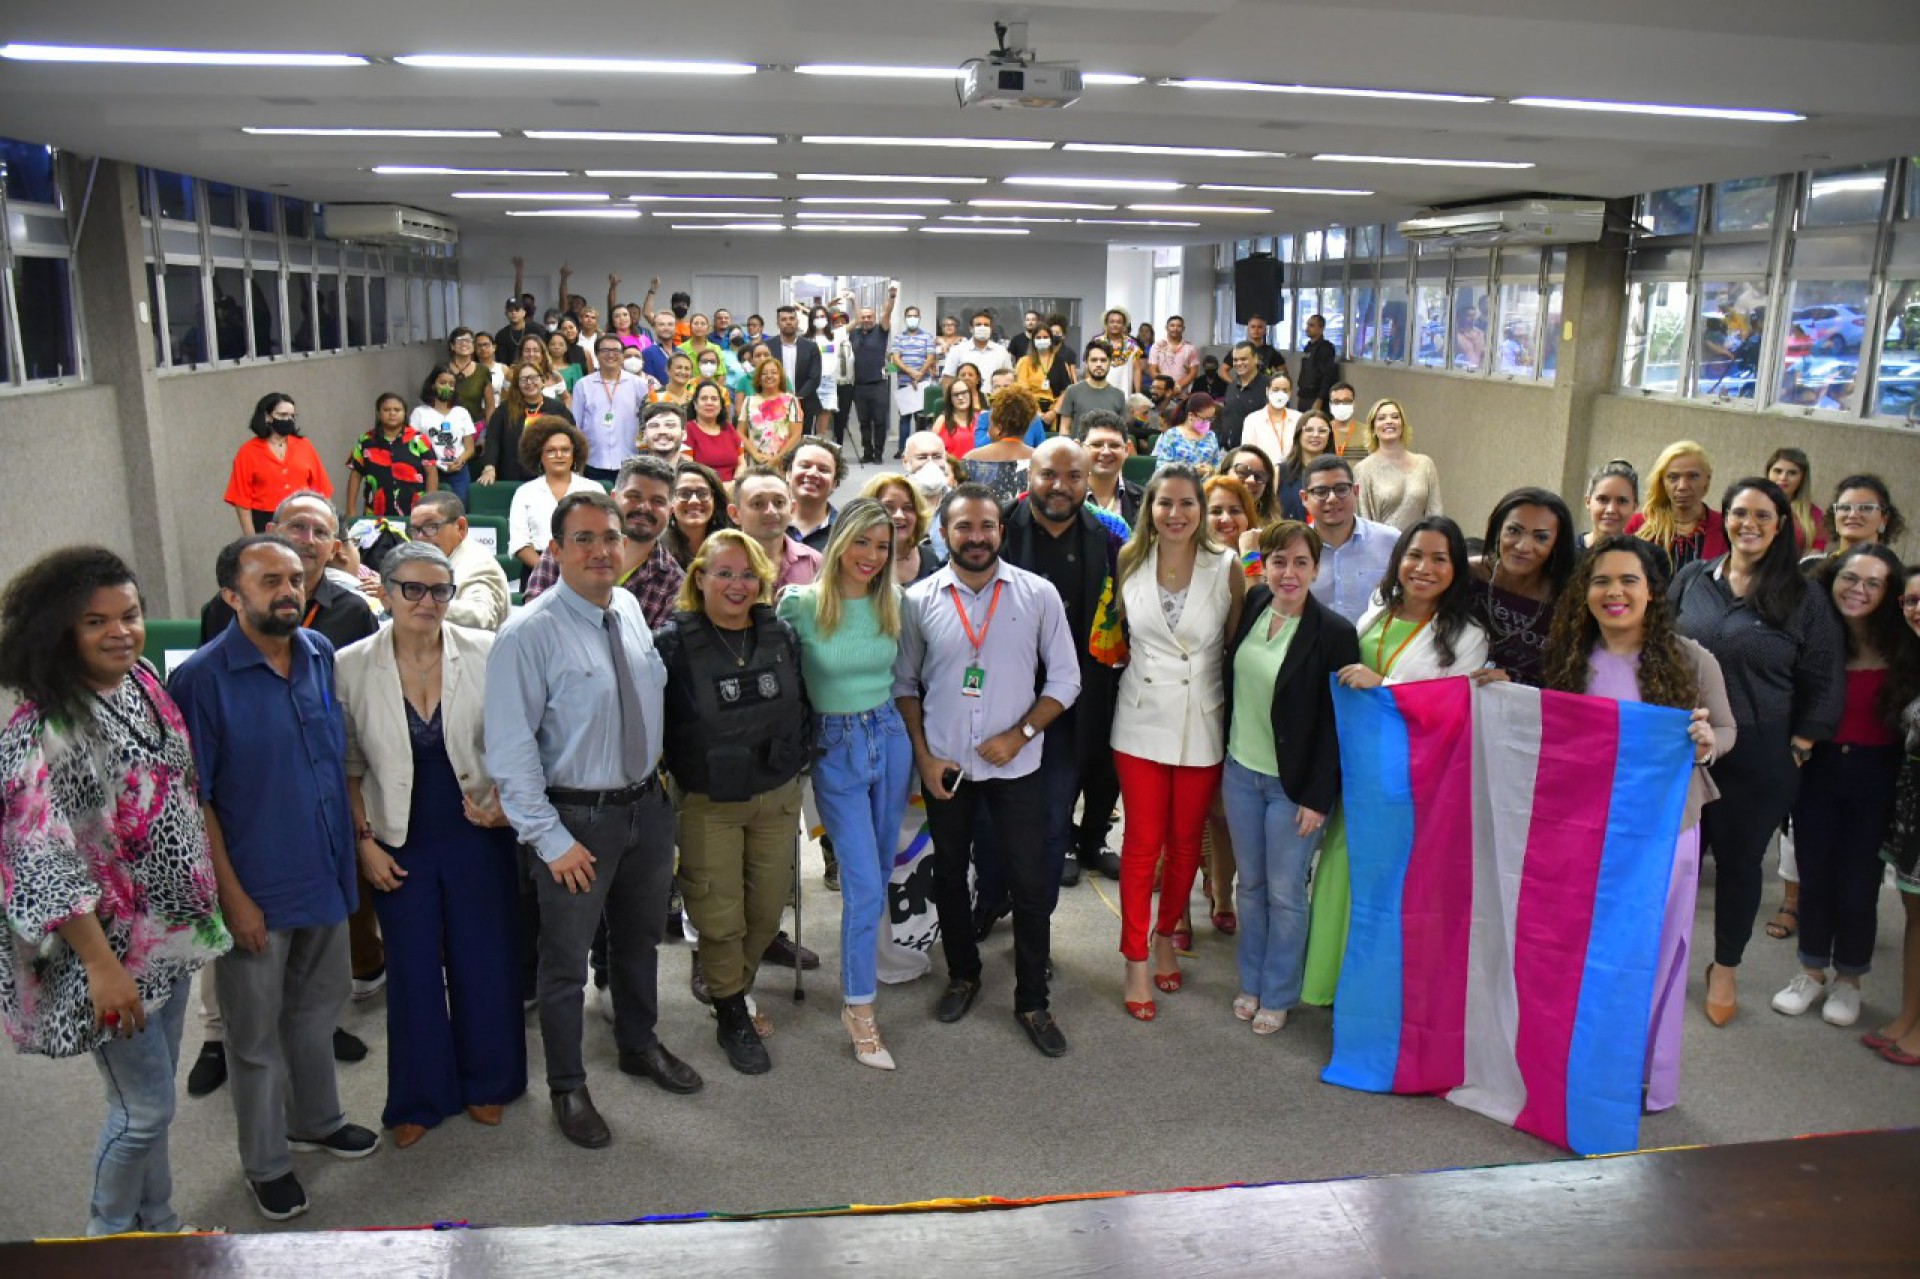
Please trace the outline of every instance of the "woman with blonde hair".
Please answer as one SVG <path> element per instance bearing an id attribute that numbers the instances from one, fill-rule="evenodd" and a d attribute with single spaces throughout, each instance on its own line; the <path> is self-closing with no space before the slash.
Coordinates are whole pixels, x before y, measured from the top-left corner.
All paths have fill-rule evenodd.
<path id="1" fill-rule="evenodd" d="M 1437 469 L 1430 456 L 1411 452 L 1411 428 L 1399 402 L 1384 398 L 1374 405 L 1364 425 L 1369 455 L 1353 466 L 1361 516 L 1405 531 L 1426 518 L 1443 514 Z"/>
<path id="2" fill-rule="evenodd" d="M 817 582 L 789 588 L 778 603 L 778 615 L 795 629 L 813 706 L 819 752 L 813 772 L 813 796 L 838 861 L 842 899 L 841 943 L 842 1017 L 858 1063 L 883 1071 L 896 1068 L 875 1022 L 877 947 L 887 908 L 887 886 L 913 768 L 913 750 L 891 693 L 901 627 L 900 589 L 893 577 L 895 526 L 885 507 L 864 496 L 843 507 L 834 523 Z"/>
<path id="3" fill-rule="evenodd" d="M 859 497 L 877 501 L 888 512 L 893 528 L 893 563 L 895 580 L 903 589 L 933 574 L 941 565 L 929 535 L 933 512 L 919 490 L 905 475 L 889 472 L 874 476 L 862 487 Z"/>
<path id="4" fill-rule="evenodd" d="M 1773 450 L 1763 474 L 1785 492 L 1791 503 L 1796 548 L 1803 554 L 1825 550 L 1827 542 L 1823 526 L 1825 515 L 1821 508 L 1810 501 L 1813 483 L 1810 462 L 1805 452 L 1797 448 L 1783 447 Z"/>
<path id="5" fill-rule="evenodd" d="M 758 544 L 739 529 L 723 529 L 706 536 L 680 589 L 679 608 L 654 637 L 668 676 L 664 697 L 666 766 L 678 793 L 679 879 L 685 908 L 701 939 L 696 959 L 718 1019 L 716 1039 L 733 1068 L 743 1074 L 764 1074 L 772 1064 L 747 1001 L 762 957 L 773 942 L 793 886 L 793 842 L 801 808 L 801 775 L 812 756 L 812 718 L 796 633 L 770 606 L 777 569 Z"/>
<path id="6" fill-rule="evenodd" d="M 1727 553 L 1729 545 L 1722 516 L 1708 505 L 1713 473 L 1712 459 L 1701 445 L 1688 439 L 1669 444 L 1656 459 L 1641 511 L 1628 521 L 1625 531 L 1651 543 L 1668 557 L 1669 577 L 1685 565 L 1696 560 L 1711 560 Z"/>

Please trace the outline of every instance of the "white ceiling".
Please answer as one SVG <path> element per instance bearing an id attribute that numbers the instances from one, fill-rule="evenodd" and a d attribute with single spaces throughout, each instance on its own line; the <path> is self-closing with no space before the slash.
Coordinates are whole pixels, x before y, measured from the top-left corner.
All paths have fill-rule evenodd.
<path id="1" fill-rule="evenodd" d="M 452 200 L 454 190 L 780 196 L 787 204 L 732 206 L 796 219 L 798 196 L 854 196 L 845 210 L 887 212 L 858 198 L 913 194 L 953 205 L 911 209 L 936 226 L 943 214 L 1019 216 L 1020 210 L 964 208 L 968 198 L 1065 200 L 1119 205 L 1115 212 L 1033 210 L 1031 216 L 1200 221 L 1197 229 L 1037 223 L 1033 236 L 1125 243 L 1211 241 L 1309 225 L 1399 218 L 1430 204 L 1530 192 L 1617 197 L 1669 185 L 1877 159 L 1920 150 L 1920 2 L 1865 0 L 1811 7 L 1803 0 L 1342 0 L 1338 3 L 1223 0 L 1067 0 L 1024 8 L 960 0 L 713 0 L 676 6 L 595 0 L 530 5 L 489 0 L 336 0 L 314 7 L 203 0 L 189 6 L 11 0 L 0 22 L 0 41 L 149 48 L 348 52 L 380 58 L 420 52 L 718 59 L 778 68 L 736 78 L 422 70 L 386 63 L 344 70 L 163 68 L 0 62 L 0 134 L 323 201 L 395 200 L 449 214 L 475 229 L 634 235 L 668 230 L 654 203 L 642 222 L 508 219 L 505 211 L 542 202 Z M 1026 18 L 1038 56 L 1149 78 L 1137 87 L 1089 87 L 1078 105 L 1059 111 L 960 110 L 946 81 L 818 78 L 783 69 L 812 61 L 944 67 L 987 51 L 995 18 Z M 1531 108 L 1184 90 L 1152 83 L 1173 76 L 1479 94 L 1504 99 L 1526 95 L 1790 110 L 1810 117 L 1791 124 L 1736 123 Z M 1286 158 L 1215 158 L 802 144 L 800 134 L 987 137 L 1225 147 L 1287 153 Z M 749 146 L 528 140 L 524 130 L 583 128 L 774 134 L 778 144 Z M 500 128 L 500 140 L 253 137 L 242 126 Z M 1188 188 L 1166 194 L 1006 187 L 1000 178 L 1034 175 L 1178 180 Z M 986 186 L 905 188 L 797 182 L 800 171 L 984 176 Z M 1320 152 L 1531 162 L 1535 168 L 1506 171 L 1331 163 L 1309 158 Z M 374 164 L 566 169 L 567 178 L 378 177 Z M 587 179 L 584 169 L 761 169 L 775 181 Z M 1263 195 L 1198 190 L 1198 183 L 1361 188 L 1367 197 Z M 1133 203 L 1252 205 L 1272 214 L 1130 212 Z"/>

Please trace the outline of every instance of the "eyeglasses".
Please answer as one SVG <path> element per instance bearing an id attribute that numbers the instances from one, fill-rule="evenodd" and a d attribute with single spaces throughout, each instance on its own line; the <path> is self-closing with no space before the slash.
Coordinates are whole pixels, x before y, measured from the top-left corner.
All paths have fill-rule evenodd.
<path id="1" fill-rule="evenodd" d="M 1763 509 L 1751 509 L 1740 507 L 1727 511 L 1728 522 L 1739 521 L 1764 526 L 1774 523 L 1777 517 L 1774 511 Z"/>
<path id="2" fill-rule="evenodd" d="M 1913 611 L 1920 608 L 1920 595 L 1904 595 L 1899 598 L 1899 605 L 1905 611 Z"/>
<path id="3" fill-rule="evenodd" d="M 451 522 L 437 521 L 420 524 L 409 524 L 409 536 L 416 540 L 430 540 L 437 537 L 443 529 Z"/>
<path id="4" fill-rule="evenodd" d="M 429 595 L 436 604 L 447 604 L 453 597 L 457 588 L 451 583 L 439 583 L 431 584 L 413 581 L 396 581 L 392 584 L 408 602 L 417 602 Z"/>
<path id="5" fill-rule="evenodd" d="M 712 503 L 713 497 L 709 491 L 703 488 L 682 488 L 674 490 L 673 495 L 674 500 L 687 503 Z"/>
<path id="6" fill-rule="evenodd" d="M 1835 503 L 1831 509 L 1837 516 L 1844 516 L 1856 514 L 1866 516 L 1878 514 L 1884 509 L 1879 503 Z"/>
<path id="7" fill-rule="evenodd" d="M 1324 501 L 1330 498 L 1343 499 L 1350 497 L 1357 487 L 1352 483 L 1339 483 L 1331 486 L 1317 486 L 1311 487 L 1306 490 L 1307 495 L 1318 501 Z"/>
<path id="8" fill-rule="evenodd" d="M 757 582 L 759 577 L 750 571 L 719 570 L 703 569 L 703 575 L 722 584 L 732 584 L 736 582 Z"/>
<path id="9" fill-rule="evenodd" d="M 1837 583 L 1845 590 L 1861 590 L 1871 594 L 1882 593 L 1886 587 L 1886 580 L 1878 578 L 1867 578 L 1849 571 L 1837 574 Z"/>
<path id="10" fill-rule="evenodd" d="M 584 531 L 570 535 L 567 540 L 572 547 L 583 550 L 591 549 L 597 546 L 612 549 L 618 548 L 623 544 L 625 536 L 623 532 L 609 532 L 602 535 Z"/>
<path id="11" fill-rule="evenodd" d="M 1266 483 L 1267 478 L 1264 472 L 1256 466 L 1243 465 L 1231 467 L 1231 474 L 1241 480 L 1262 486 Z"/>
<path id="12" fill-rule="evenodd" d="M 297 521 L 278 525 L 278 531 L 287 536 L 298 539 L 306 539 L 318 542 L 333 541 L 337 535 L 335 530 L 307 521 Z"/>

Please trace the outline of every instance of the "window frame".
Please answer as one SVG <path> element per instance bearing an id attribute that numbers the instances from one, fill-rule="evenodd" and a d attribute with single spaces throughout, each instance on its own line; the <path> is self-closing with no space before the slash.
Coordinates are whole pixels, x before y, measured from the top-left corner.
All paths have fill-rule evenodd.
<path id="1" fill-rule="evenodd" d="M 0 320 L 0 347 L 4 347 L 5 375 L 0 378 L 0 396 L 68 389 L 91 384 L 90 363 L 86 346 L 80 280 L 74 266 L 72 246 L 73 219 L 58 148 L 47 147 L 51 155 L 53 204 L 11 198 L 0 182 Z M 26 349 L 20 326 L 20 305 L 17 263 L 21 258 L 59 262 L 66 287 L 67 317 L 67 347 L 73 362 L 72 372 L 64 376 L 28 378 Z M 63 230 L 61 245 L 32 242 L 14 243 L 15 213 L 58 219 Z M 8 139 L 25 145 L 42 146 L 22 139 Z"/>

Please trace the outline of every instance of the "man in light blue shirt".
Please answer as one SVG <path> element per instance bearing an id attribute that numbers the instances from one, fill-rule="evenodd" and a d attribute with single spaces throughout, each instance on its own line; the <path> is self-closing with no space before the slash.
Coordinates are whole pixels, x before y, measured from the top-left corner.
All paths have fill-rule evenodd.
<path id="1" fill-rule="evenodd" d="M 1050 948 L 1050 914 L 1057 895 L 1058 869 L 1051 874 L 1045 846 L 1046 798 L 1041 768 L 1045 730 L 1080 694 L 1079 662 L 1060 595 L 1046 579 L 1000 560 L 1001 509 L 991 490 L 975 483 L 956 486 L 942 504 L 940 519 L 951 553 L 946 566 L 911 589 L 903 602 L 893 693 L 913 747 L 935 858 L 935 895 L 950 983 L 934 1013 L 943 1022 L 959 1021 L 980 989 L 981 967 L 968 880 L 977 805 L 984 804 L 993 821 L 1010 886 L 1015 944 L 1015 1015 L 1042 1054 L 1059 1057 L 1068 1047 L 1048 1008 L 1046 971 Z"/>
<path id="2" fill-rule="evenodd" d="M 598 367 L 592 375 L 580 379 L 573 388 L 572 410 L 576 424 L 589 443 L 586 475 L 611 488 L 624 459 L 639 450 L 640 413 L 645 403 L 647 384 L 642 377 L 625 371 L 622 365 L 625 349 L 618 338 L 609 334 L 600 336 L 594 348 Z"/>
<path id="3" fill-rule="evenodd" d="M 935 335 L 923 329 L 920 308 L 910 305 L 905 312 L 905 324 L 903 330 L 892 335 L 889 355 L 897 372 L 895 382 L 896 390 L 912 387 L 917 392 L 937 370 Z M 894 457 L 899 458 L 904 452 L 907 439 L 913 428 L 916 412 L 899 413 L 899 444 Z"/>
<path id="4" fill-rule="evenodd" d="M 612 1135 L 588 1095 L 582 1051 L 583 992 L 592 940 L 604 910 L 609 932 L 611 985 L 620 1070 L 652 1079 L 670 1092 L 690 1093 L 703 1086 L 699 1075 L 657 1040 L 657 948 L 664 934 L 673 868 L 674 818 L 657 770 L 663 738 L 665 668 L 636 597 L 617 586 L 625 534 L 619 508 L 602 492 L 579 492 L 562 499 L 553 518 L 553 551 L 559 561 L 560 582 L 503 625 L 487 666 L 486 759 L 511 825 L 538 860 L 529 867 L 540 906 L 537 995 L 548 1082 L 557 1121 L 567 1139 L 590 1149 L 608 1145 Z"/>
<path id="5" fill-rule="evenodd" d="M 1383 576 L 1400 533 L 1395 527 L 1357 516 L 1357 496 L 1350 465 L 1339 456 L 1325 456 L 1314 460 L 1302 482 L 1301 499 L 1323 544 L 1319 571 L 1310 589 L 1316 599 L 1357 626 Z"/>

